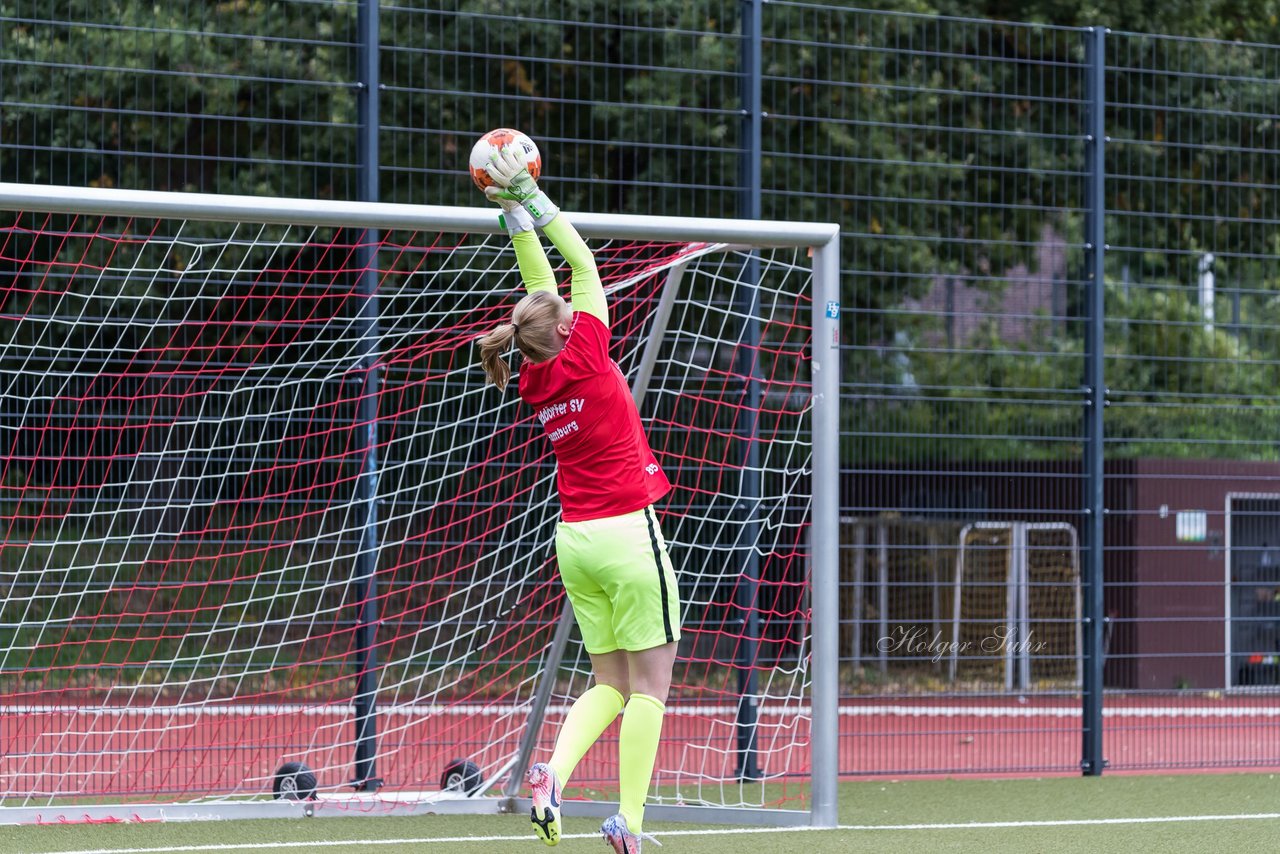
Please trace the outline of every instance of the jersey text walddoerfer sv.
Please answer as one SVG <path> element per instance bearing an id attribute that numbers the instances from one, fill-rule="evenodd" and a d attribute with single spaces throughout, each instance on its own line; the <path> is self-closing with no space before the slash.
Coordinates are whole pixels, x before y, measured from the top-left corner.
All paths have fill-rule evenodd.
<path id="1" fill-rule="evenodd" d="M 564 522 L 579 522 L 631 513 L 657 501 L 670 490 L 670 483 L 653 456 L 625 378 L 608 354 L 609 330 L 599 318 L 585 311 L 576 311 L 564 349 L 555 357 L 542 363 L 524 362 L 520 369 L 519 396 L 533 407 L 553 446 L 558 461 L 558 484 Z"/>

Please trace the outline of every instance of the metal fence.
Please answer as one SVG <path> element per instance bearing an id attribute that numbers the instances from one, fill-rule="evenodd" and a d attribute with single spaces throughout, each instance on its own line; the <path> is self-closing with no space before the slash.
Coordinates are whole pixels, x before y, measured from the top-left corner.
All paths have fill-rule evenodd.
<path id="1" fill-rule="evenodd" d="M 1280 374 L 1280 324 L 1276 324 L 1280 54 L 1275 46 L 880 12 L 786 0 L 620 3 L 554 0 L 520 6 L 473 0 L 428 4 L 309 0 L 263 4 L 175 4 L 158 21 L 150 5 L 108 19 L 48 20 L 42 4 L 18 0 L 0 7 L 0 176 L 8 180 L 454 204 L 477 201 L 462 166 L 472 139 L 487 127 L 518 125 L 542 144 L 549 189 L 566 207 L 586 210 L 839 221 L 844 233 L 843 583 L 844 733 L 857 759 L 844 773 L 1001 772 L 1280 765 L 1267 711 L 1280 680 L 1280 437 L 1274 429 Z"/>

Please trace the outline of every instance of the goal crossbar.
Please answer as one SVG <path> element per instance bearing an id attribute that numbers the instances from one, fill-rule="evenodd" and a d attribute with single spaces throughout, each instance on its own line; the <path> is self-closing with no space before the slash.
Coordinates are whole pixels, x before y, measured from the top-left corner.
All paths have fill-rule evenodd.
<path id="1" fill-rule="evenodd" d="M 140 216 L 222 222 L 241 222 L 377 229 L 397 229 L 446 232 L 503 233 L 492 208 L 314 200 L 18 184 L 0 182 L 0 209 L 39 212 L 113 216 Z M 812 247 L 829 253 L 836 251 L 839 226 L 835 224 L 705 218 L 679 218 L 623 214 L 603 214 L 567 211 L 563 213 L 585 238 L 721 243 L 755 247 Z"/>

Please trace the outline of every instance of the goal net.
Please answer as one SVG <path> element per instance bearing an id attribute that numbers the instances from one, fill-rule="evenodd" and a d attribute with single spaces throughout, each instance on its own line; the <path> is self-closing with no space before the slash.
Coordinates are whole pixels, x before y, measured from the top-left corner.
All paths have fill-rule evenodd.
<path id="1" fill-rule="evenodd" d="M 117 805 L 200 804 L 200 815 L 263 808 L 324 813 L 511 809 L 523 767 L 547 756 L 569 702 L 589 685 L 590 665 L 564 612 L 552 545 L 559 513 L 552 451 L 528 406 L 485 385 L 473 339 L 503 320 L 522 291 L 509 243 L 489 211 L 0 186 L 0 383 L 5 391 L 0 469 L 0 755 L 0 823 L 30 813 L 108 816 Z M 834 507 L 817 507 L 814 490 L 834 493 L 835 265 L 815 292 L 815 264 L 832 232 L 793 226 L 579 216 L 611 296 L 614 358 L 633 385 L 656 455 L 676 487 L 659 510 L 681 584 L 684 632 L 650 803 L 769 812 L 779 821 L 834 821 L 835 740 Z M 616 798 L 616 724 L 580 765 L 567 797 Z"/>

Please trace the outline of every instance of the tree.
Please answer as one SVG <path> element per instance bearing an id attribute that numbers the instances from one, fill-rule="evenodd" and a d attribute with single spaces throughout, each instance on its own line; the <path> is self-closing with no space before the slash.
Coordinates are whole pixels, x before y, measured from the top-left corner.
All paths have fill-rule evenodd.
<path id="1" fill-rule="evenodd" d="M 1018 435 L 1071 437 L 1063 406 L 1030 403 L 1079 384 L 1080 325 L 1050 323 L 1034 348 L 1002 339 L 996 326 L 949 352 L 936 352 L 941 318 L 908 308 L 949 277 L 998 299 L 1017 284 L 1008 271 L 1033 268 L 1046 229 L 1064 237 L 1070 281 L 1083 279 L 1085 36 L 1073 27 L 1108 24 L 1107 197 L 1110 280 L 1171 288 L 1167 303 L 1110 302 L 1116 311 L 1168 311 L 1188 304 L 1201 253 L 1214 252 L 1219 283 L 1249 286 L 1259 307 L 1280 289 L 1275 204 L 1280 175 L 1273 104 L 1275 50 L 1228 40 L 1280 41 L 1274 2 L 1125 0 L 1106 6 L 1063 2 L 908 0 L 880 13 L 851 5 L 766 4 L 764 26 L 763 208 L 767 218 L 839 221 L 844 232 L 846 375 L 864 410 L 909 435 Z M 608 0 L 568 0 L 521 9 L 496 0 L 449 0 L 424 10 L 387 5 L 382 17 L 382 198 L 393 202 L 477 204 L 462 164 L 477 133 L 503 124 L 523 127 L 543 143 L 549 188 L 567 208 L 727 217 L 740 212 L 741 72 L 740 4 L 701 0 L 621 4 Z M 63 0 L 43 6 L 46 23 L 22 21 L 16 3 L 0 0 L 6 63 L 0 70 L 6 110 L 0 121 L 0 176 L 7 180 L 338 198 L 354 196 L 356 96 L 355 7 L 251 0 L 160 8 L 134 0 Z M 1116 338 L 1109 383 L 1118 395 L 1185 394 L 1188 371 L 1140 371 L 1142 340 Z M 1264 389 L 1280 342 L 1253 329 L 1235 342 L 1247 351 L 1237 400 L 1269 401 Z M 1205 343 L 1189 332 L 1163 360 L 1198 364 Z M 1158 38 L 1134 31 L 1186 33 L 1229 41 Z M 1020 400 L 1016 426 L 993 399 Z M 1079 316 L 1082 290 L 1074 284 L 1066 315 Z M 905 404 L 928 379 L 938 390 Z"/>
<path id="2" fill-rule="evenodd" d="M 43 20 L 27 21 L 14 3 L 0 1 L 0 18 L 15 19 L 4 37 L 7 64 L 1 82 L 8 102 L 0 124 L 0 176 L 5 181 L 286 196 L 350 196 L 353 185 L 355 96 L 354 9 L 348 6 L 325 7 L 322 14 L 313 5 L 249 0 L 181 7 L 130 0 L 66 0 L 41 6 Z"/>

